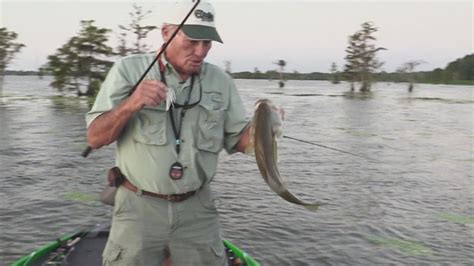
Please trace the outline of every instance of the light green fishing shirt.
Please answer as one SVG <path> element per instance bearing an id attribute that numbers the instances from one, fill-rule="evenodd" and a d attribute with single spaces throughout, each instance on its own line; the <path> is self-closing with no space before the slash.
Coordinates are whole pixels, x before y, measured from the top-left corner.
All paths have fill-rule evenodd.
<path id="1" fill-rule="evenodd" d="M 235 152 L 234 148 L 248 122 L 245 117 L 246 113 L 243 104 L 233 81 L 228 75 L 216 66 L 208 63 L 203 63 L 200 74 L 196 75 L 189 102 L 191 104 L 199 101 L 202 87 L 202 98 L 198 105 L 186 111 L 184 119 L 181 124 L 181 138 L 182 142 L 178 155 L 175 146 L 175 137 L 170 120 L 170 116 L 166 110 L 165 101 L 156 107 L 145 107 L 131 117 L 117 141 L 116 158 L 116 164 L 132 183 L 143 190 L 163 194 L 183 193 L 194 190 L 211 181 L 215 174 L 218 161 L 218 154 L 224 147 L 229 154 Z M 114 108 L 123 100 L 128 97 L 129 92 L 157 55 L 153 54 L 127 56 L 116 62 L 108 74 L 92 108 L 86 115 L 87 127 L 100 115 Z M 176 103 L 183 104 L 187 98 L 191 83 L 191 77 L 182 83 L 178 74 L 171 64 L 163 58 L 165 76 L 168 87 L 176 90 Z M 169 177 L 170 166 L 176 162 L 180 162 L 184 166 L 183 177 L 179 180 L 174 180 Z M 150 71 L 145 79 L 152 80 L 161 80 L 158 63 Z M 174 112 L 175 123 L 178 128 L 181 109 L 177 108 Z"/>

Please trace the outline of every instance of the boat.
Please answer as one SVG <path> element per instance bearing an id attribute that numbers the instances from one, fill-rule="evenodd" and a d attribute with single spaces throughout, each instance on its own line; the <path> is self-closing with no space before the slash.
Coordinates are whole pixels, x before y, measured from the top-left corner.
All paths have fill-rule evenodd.
<path id="1" fill-rule="evenodd" d="M 86 265 L 91 266 L 102 265 L 102 253 L 108 238 L 110 230 L 110 222 L 103 224 L 98 224 L 86 230 L 80 230 L 75 233 L 69 234 L 59 238 L 55 241 L 40 247 L 34 251 L 12 263 L 12 266 L 57 265 L 81 266 Z M 260 266 L 259 263 L 246 253 L 229 241 L 224 239 L 223 244 L 225 248 L 229 266 Z"/>

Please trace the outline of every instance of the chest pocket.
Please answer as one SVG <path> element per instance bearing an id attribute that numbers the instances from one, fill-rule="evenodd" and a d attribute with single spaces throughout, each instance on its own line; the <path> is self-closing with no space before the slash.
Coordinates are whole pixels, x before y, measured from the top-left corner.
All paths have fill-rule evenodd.
<path id="1" fill-rule="evenodd" d="M 223 148 L 224 132 L 224 113 L 225 109 L 222 94 L 218 92 L 203 92 L 203 96 L 199 105 L 198 134 L 197 147 L 201 150 L 217 153 Z"/>
<path id="2" fill-rule="evenodd" d="M 167 117 L 167 113 L 163 104 L 159 106 L 154 108 L 149 108 L 145 107 L 136 114 L 134 127 L 133 130 L 133 137 L 135 141 L 142 143 L 153 145 L 164 145 L 167 141 L 166 137 Z"/>

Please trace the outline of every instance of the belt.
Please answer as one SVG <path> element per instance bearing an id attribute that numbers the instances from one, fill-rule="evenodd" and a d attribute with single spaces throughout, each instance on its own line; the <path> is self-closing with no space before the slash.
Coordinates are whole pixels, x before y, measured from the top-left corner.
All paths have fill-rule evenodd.
<path id="1" fill-rule="evenodd" d="M 181 194 L 173 194 L 167 195 L 155 193 L 143 190 L 141 190 L 142 195 L 145 195 L 159 198 L 167 200 L 171 202 L 180 202 L 185 200 L 194 195 L 196 191 L 191 191 Z M 136 193 L 139 190 L 136 186 L 131 183 L 126 179 L 125 179 L 122 184 L 125 188 L 131 191 Z"/>

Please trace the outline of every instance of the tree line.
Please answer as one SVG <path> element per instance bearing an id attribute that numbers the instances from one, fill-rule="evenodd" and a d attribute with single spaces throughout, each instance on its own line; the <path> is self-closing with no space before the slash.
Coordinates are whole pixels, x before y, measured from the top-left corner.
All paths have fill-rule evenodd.
<path id="1" fill-rule="evenodd" d="M 377 47 L 375 44 L 376 39 L 375 34 L 378 30 L 372 22 L 365 22 L 361 25 L 361 29 L 348 37 L 348 45 L 346 48 L 345 64 L 342 70 L 339 70 L 337 64 L 333 62 L 328 73 L 315 72 L 311 73 L 286 72 L 284 73 L 274 70 L 270 70 L 264 73 L 255 68 L 253 72 L 246 71 L 244 72 L 232 73 L 233 78 L 254 79 L 279 79 L 310 80 L 327 80 L 335 84 L 343 80 L 349 82 L 351 90 L 355 90 L 356 84 L 359 84 L 359 91 L 369 91 L 373 81 L 396 82 L 407 82 L 409 91 L 413 90 L 414 83 L 457 84 L 474 85 L 474 54 L 470 54 L 449 63 L 444 69 L 438 68 L 431 71 L 415 71 L 416 67 L 427 62 L 423 60 L 412 60 L 404 63 L 394 72 L 390 73 L 383 71 L 377 71 L 382 67 L 383 63 L 376 58 L 378 53 L 388 49 L 383 47 Z M 227 62 L 228 67 L 231 62 Z"/>
<path id="2" fill-rule="evenodd" d="M 404 63 L 395 72 L 389 73 L 382 71 L 377 71 L 385 64 L 376 57 L 378 53 L 388 49 L 383 47 L 377 47 L 375 43 L 376 39 L 375 34 L 379 29 L 371 22 L 365 22 L 361 25 L 361 29 L 348 37 L 348 44 L 346 48 L 345 64 L 342 70 L 339 70 L 337 64 L 333 62 L 328 73 L 314 72 L 313 73 L 283 72 L 283 68 L 287 63 L 283 60 L 278 60 L 280 67 L 279 71 L 274 70 L 270 70 L 263 73 L 256 68 L 251 72 L 247 71 L 234 73 L 230 73 L 230 61 L 226 61 L 226 69 L 234 78 L 251 79 L 280 79 L 280 83 L 282 79 L 307 80 L 328 80 L 335 84 L 339 83 L 342 80 L 349 82 L 351 91 L 355 90 L 356 84 L 359 84 L 359 91 L 370 91 L 372 81 L 400 82 L 407 82 L 409 91 L 413 90 L 414 83 L 464 84 L 469 85 L 474 85 L 474 54 L 470 54 L 451 62 L 443 69 L 437 68 L 432 71 L 415 71 L 416 67 L 427 62 L 423 60 L 412 60 Z"/>
<path id="3" fill-rule="evenodd" d="M 444 68 L 437 68 L 431 71 L 420 71 L 414 72 L 412 67 L 405 68 L 401 67 L 394 72 L 386 72 L 384 71 L 372 73 L 372 77 L 373 81 L 388 82 L 426 83 L 435 84 L 457 84 L 474 85 L 474 54 L 470 54 L 451 62 Z M 329 81 L 333 83 L 338 83 L 341 81 L 347 81 L 343 71 L 338 71 L 337 68 L 332 67 L 329 72 L 298 73 L 297 71 L 291 72 L 284 72 L 283 77 L 287 80 L 322 80 Z M 270 70 L 262 72 L 255 68 L 253 72 L 247 71 L 231 73 L 234 78 L 245 79 L 263 79 L 274 80 L 279 79 L 280 73 L 275 70 Z M 413 60 L 403 64 L 403 66 L 412 64 Z M 333 63 L 332 66 L 338 66 Z"/>
<path id="4" fill-rule="evenodd" d="M 94 96 L 98 91 L 102 82 L 113 63 L 113 59 L 131 54 L 146 53 L 150 50 L 144 42 L 148 34 L 158 28 L 155 26 L 141 24 L 151 10 L 145 10 L 140 6 L 133 4 L 133 12 L 129 13 L 131 20 L 129 25 L 119 25 L 120 32 L 118 40 L 119 45 L 114 49 L 107 44 L 111 31 L 110 29 L 97 27 L 94 20 L 84 20 L 80 22 L 80 30 L 78 35 L 70 38 L 68 42 L 58 49 L 55 54 L 48 56 L 48 62 L 40 68 L 40 74 L 53 74 L 54 80 L 50 85 L 59 90 L 73 90 L 79 95 Z M 134 36 L 134 40 L 133 44 L 129 45 L 126 38 L 130 35 Z"/>
<path id="5" fill-rule="evenodd" d="M 384 62 L 378 60 L 378 54 L 388 49 L 377 46 L 375 34 L 379 29 L 371 22 L 363 22 L 360 29 L 348 37 L 348 44 L 345 50 L 345 64 L 340 71 L 336 63 L 332 63 L 328 73 L 315 72 L 311 73 L 285 72 L 286 61 L 282 59 L 277 60 L 274 64 L 278 65 L 278 69 L 262 72 L 255 68 L 253 72 L 248 71 L 232 73 L 230 61 L 224 61 L 225 70 L 234 78 L 253 79 L 278 79 L 280 87 L 284 86 L 284 81 L 289 79 L 300 80 L 327 80 L 336 84 L 343 80 L 348 82 L 352 91 L 357 85 L 360 91 L 370 91 L 372 82 L 377 81 L 408 82 L 410 92 L 415 82 L 433 83 L 466 84 L 474 85 L 474 54 L 467 55 L 448 64 L 444 69 L 438 68 L 431 71 L 415 71 L 416 67 L 424 63 L 424 60 L 413 60 L 405 63 L 392 73 L 379 71 Z M 151 31 L 158 29 L 156 26 L 142 25 L 145 17 L 152 12 L 134 4 L 133 11 L 129 13 L 131 21 L 128 25 L 119 25 L 118 46 L 114 48 L 108 45 L 109 37 L 112 30 L 96 26 L 94 20 L 84 20 L 80 22 L 80 29 L 77 35 L 72 37 L 53 54 L 48 56 L 47 63 L 40 67 L 37 74 L 42 75 L 53 75 L 51 86 L 59 90 L 73 90 L 79 95 L 94 96 L 98 91 L 102 82 L 113 63 L 119 57 L 139 53 L 148 53 L 150 48 L 143 42 Z M 13 74 L 28 75 L 32 72 L 6 70 L 9 64 L 25 45 L 17 42 L 17 34 L 4 28 L 0 28 L 0 96 L 3 78 L 4 74 Z M 130 45 L 127 41 L 131 35 L 134 40 Z"/>
<path id="6" fill-rule="evenodd" d="M 47 57 L 47 63 L 40 67 L 37 74 L 41 76 L 46 75 L 53 75 L 53 80 L 51 86 L 61 91 L 65 90 L 74 91 L 79 95 L 94 96 L 98 91 L 103 80 L 116 59 L 119 57 L 137 53 L 145 53 L 149 52 L 149 48 L 144 42 L 148 34 L 157 28 L 156 26 L 144 25 L 142 23 L 146 16 L 152 12 L 148 10 L 144 10 L 141 6 L 134 4 L 133 11 L 129 13 L 131 20 L 128 25 L 118 25 L 119 29 L 118 46 L 114 48 L 108 45 L 109 37 L 113 30 L 96 26 L 94 20 L 82 20 L 80 23 L 80 29 L 77 35 L 72 37 L 53 54 Z M 6 67 L 24 45 L 16 42 L 17 34 L 4 28 L 0 28 L 0 62 L 6 66 L 0 69 L 0 76 L 11 73 L 26 74 L 29 72 L 6 72 Z M 130 35 L 135 40 L 130 45 L 127 40 Z M 5 52 L 9 57 L 2 57 Z"/>
<path id="7" fill-rule="evenodd" d="M 18 34 L 12 31 L 7 30 L 4 26 L 0 30 L 0 96 L 2 96 L 3 81 L 4 79 L 6 69 L 11 62 L 14 58 L 15 54 L 21 51 L 21 49 L 26 46 L 21 43 L 16 42 Z"/>

